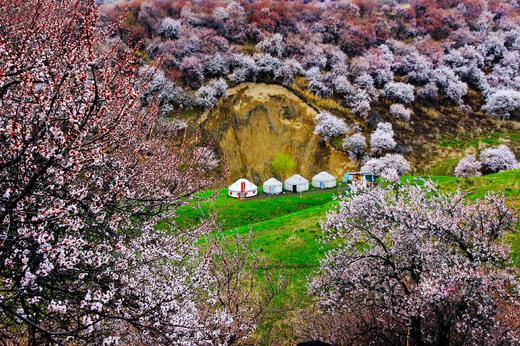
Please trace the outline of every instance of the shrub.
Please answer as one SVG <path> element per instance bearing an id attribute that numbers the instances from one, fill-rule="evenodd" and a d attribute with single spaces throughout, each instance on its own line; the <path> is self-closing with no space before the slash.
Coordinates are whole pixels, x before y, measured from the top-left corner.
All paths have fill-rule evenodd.
<path id="1" fill-rule="evenodd" d="M 271 163 L 272 170 L 274 175 L 279 178 L 282 179 L 288 176 L 294 172 L 296 167 L 296 162 L 289 156 L 287 154 L 279 153 Z"/>
<path id="2" fill-rule="evenodd" d="M 409 121 L 411 116 L 411 110 L 406 108 L 404 105 L 400 104 L 392 104 L 390 107 L 390 113 L 394 116 L 400 119 L 404 120 Z"/>
<path id="3" fill-rule="evenodd" d="M 481 162 L 477 161 L 474 155 L 468 155 L 461 159 L 458 163 L 454 170 L 455 176 L 460 177 L 466 178 L 476 176 L 481 176 L 480 170 L 482 166 Z"/>

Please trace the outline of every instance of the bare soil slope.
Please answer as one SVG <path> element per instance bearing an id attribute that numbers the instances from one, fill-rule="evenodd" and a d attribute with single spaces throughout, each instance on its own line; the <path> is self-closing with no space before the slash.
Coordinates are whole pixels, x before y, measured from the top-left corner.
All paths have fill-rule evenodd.
<path id="1" fill-rule="evenodd" d="M 318 136 L 313 133 L 317 111 L 283 86 L 263 83 L 245 83 L 229 90 L 227 99 L 222 100 L 214 110 L 203 115 L 199 121 L 203 129 L 218 138 L 220 152 L 226 164 L 231 181 L 243 175 L 259 183 L 273 175 L 272 163 L 279 154 L 284 154 L 290 157 L 296 164 L 294 171 L 288 173 L 299 173 L 308 178 L 322 170 L 327 170 L 334 174 L 339 175 L 346 169 L 349 161 L 343 153 L 320 141 Z M 282 180 L 287 177 L 277 177 Z"/>

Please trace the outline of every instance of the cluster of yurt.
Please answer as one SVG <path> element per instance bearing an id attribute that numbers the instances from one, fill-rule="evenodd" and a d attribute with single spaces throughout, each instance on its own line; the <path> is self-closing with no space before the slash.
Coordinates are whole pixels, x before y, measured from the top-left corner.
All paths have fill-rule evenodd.
<path id="1" fill-rule="evenodd" d="M 299 174 L 295 174 L 284 181 L 283 183 L 275 178 L 271 178 L 263 183 L 263 193 L 270 195 L 276 195 L 282 193 L 284 190 L 295 193 L 300 193 L 309 190 L 309 181 L 300 175 Z M 257 186 L 246 179 L 241 178 L 229 186 L 228 191 L 228 196 L 236 198 L 246 198 L 255 196 L 258 194 L 258 190 Z M 324 171 L 313 176 L 311 181 L 312 187 L 322 189 L 336 188 L 336 178 L 332 175 Z"/>

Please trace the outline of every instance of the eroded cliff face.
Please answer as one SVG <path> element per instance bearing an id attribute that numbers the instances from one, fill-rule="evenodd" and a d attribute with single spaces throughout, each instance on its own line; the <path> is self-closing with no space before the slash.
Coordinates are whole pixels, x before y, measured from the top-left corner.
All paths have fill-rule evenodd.
<path id="1" fill-rule="evenodd" d="M 288 155 L 296 164 L 294 171 L 309 179 L 321 170 L 326 170 L 338 176 L 348 167 L 348 158 L 342 153 L 321 142 L 314 132 L 316 111 L 283 86 L 260 83 L 245 83 L 229 90 L 227 99 L 222 100 L 215 109 L 203 115 L 199 121 L 203 129 L 218 140 L 220 153 L 229 173 L 229 180 L 245 177 L 259 183 L 273 175 L 272 163 L 279 154 Z M 287 177 L 276 177 L 281 180 Z"/>

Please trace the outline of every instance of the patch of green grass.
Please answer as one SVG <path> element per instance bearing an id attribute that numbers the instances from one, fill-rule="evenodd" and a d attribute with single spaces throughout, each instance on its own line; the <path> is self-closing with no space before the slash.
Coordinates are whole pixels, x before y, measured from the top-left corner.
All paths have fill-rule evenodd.
<path id="1" fill-rule="evenodd" d="M 502 140 L 511 141 L 520 141 L 520 131 L 512 131 L 508 132 L 496 131 L 491 131 L 487 132 L 475 135 L 476 134 L 463 134 L 456 137 L 451 137 L 445 138 L 441 141 L 440 146 L 442 147 L 462 149 L 472 147 L 479 148 L 480 143 L 484 143 L 488 145 L 496 145 L 500 144 Z"/>
<path id="2" fill-rule="evenodd" d="M 466 192 L 468 200 L 473 200 L 484 197 L 486 193 L 493 192 L 503 194 L 510 204 L 515 208 L 520 208 L 520 170 L 516 169 L 478 177 L 466 178 L 459 178 L 452 176 L 433 176 L 427 177 L 439 185 L 440 189 L 447 192 L 453 192 L 460 190 Z M 403 183 L 420 182 L 417 177 L 404 176 L 400 179 Z"/>
<path id="3" fill-rule="evenodd" d="M 330 197 L 327 203 L 258 223 L 243 226 L 224 232 L 228 235 L 235 233 L 245 234 L 252 231 L 254 235 L 252 246 L 266 265 L 266 269 L 270 271 L 271 275 L 284 277 L 287 281 L 287 285 L 280 294 L 276 296 L 267 308 L 268 313 L 257 328 L 257 337 L 262 340 L 262 344 L 270 344 L 278 340 L 290 338 L 291 336 L 289 327 L 285 323 L 289 313 L 306 306 L 310 303 L 311 299 L 307 294 L 307 284 L 308 278 L 316 268 L 325 252 L 333 248 L 332 244 L 324 244 L 320 241 L 321 233 L 320 223 L 327 211 L 331 209 L 334 203 Z M 271 340 L 271 336 L 276 338 Z"/>
<path id="4" fill-rule="evenodd" d="M 427 168 L 420 174 L 430 176 L 437 176 L 448 175 L 453 174 L 455 168 L 461 157 L 449 157 L 442 160 L 438 162 L 436 162 L 434 166 Z"/>
<path id="5" fill-rule="evenodd" d="M 259 196 L 252 198 L 243 200 L 227 197 L 227 189 L 222 189 L 216 192 L 216 198 L 205 200 L 201 197 L 206 197 L 210 194 L 206 191 L 206 196 L 198 196 L 198 200 L 192 201 L 189 205 L 179 208 L 178 213 L 179 217 L 177 221 L 181 226 L 191 225 L 198 222 L 212 214 L 215 214 L 220 225 L 223 230 L 227 230 L 260 222 L 274 219 L 278 217 L 294 213 L 311 207 L 323 205 L 331 201 L 333 195 L 338 190 L 314 190 L 301 194 L 286 193 L 276 196 L 271 196 L 263 195 L 261 189 L 259 189 Z"/>

